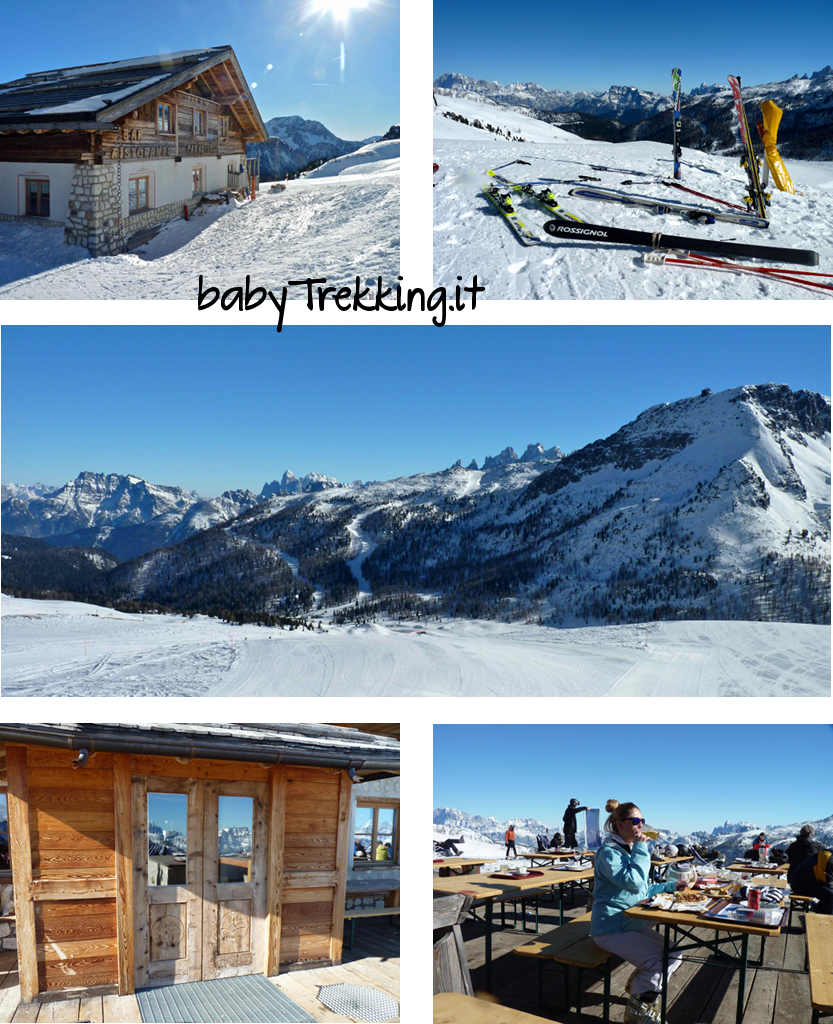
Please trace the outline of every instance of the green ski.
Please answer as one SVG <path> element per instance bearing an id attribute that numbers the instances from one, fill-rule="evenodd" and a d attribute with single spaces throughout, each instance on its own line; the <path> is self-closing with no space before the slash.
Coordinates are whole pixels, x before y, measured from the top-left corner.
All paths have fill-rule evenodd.
<path id="1" fill-rule="evenodd" d="M 539 244 L 543 240 L 538 237 L 520 221 L 515 210 L 510 196 L 501 192 L 496 186 L 483 185 L 482 190 L 489 200 L 499 211 L 524 244 L 531 245 Z"/>
<path id="2" fill-rule="evenodd" d="M 487 170 L 488 174 L 503 185 L 510 187 L 516 192 L 533 200 L 559 219 L 581 223 L 581 219 L 568 212 L 560 205 L 556 196 L 546 187 L 536 190 L 532 184 L 526 183 L 516 183 L 498 174 L 493 170 Z"/>

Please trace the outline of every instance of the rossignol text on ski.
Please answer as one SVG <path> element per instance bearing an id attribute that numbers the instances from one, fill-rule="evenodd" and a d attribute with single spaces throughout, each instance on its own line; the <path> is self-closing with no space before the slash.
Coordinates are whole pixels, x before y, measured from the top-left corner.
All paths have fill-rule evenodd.
<path id="1" fill-rule="evenodd" d="M 729 75 L 728 81 L 732 89 L 736 114 L 738 119 L 742 144 L 745 148 L 745 154 L 741 161 L 741 165 L 747 170 L 749 194 L 744 200 L 755 209 L 760 217 L 766 218 L 766 212 L 767 198 L 761 185 L 758 170 L 758 161 L 753 148 L 751 135 L 742 100 L 741 85 L 740 77 Z"/>
<path id="2" fill-rule="evenodd" d="M 703 252 L 812 266 L 818 266 L 819 254 L 811 250 L 766 246 L 711 239 L 702 239 L 583 223 L 577 224 L 556 220 L 544 223 L 544 230 L 549 234 L 557 237 L 579 241 L 605 241 L 614 243 L 649 246 L 654 249 L 667 248 L 684 249 Z"/>
<path id="3" fill-rule="evenodd" d="M 672 73 L 673 95 L 673 144 L 674 178 L 678 180 L 682 178 L 681 163 L 682 152 L 681 147 L 681 72 L 680 68 L 673 68 Z"/>

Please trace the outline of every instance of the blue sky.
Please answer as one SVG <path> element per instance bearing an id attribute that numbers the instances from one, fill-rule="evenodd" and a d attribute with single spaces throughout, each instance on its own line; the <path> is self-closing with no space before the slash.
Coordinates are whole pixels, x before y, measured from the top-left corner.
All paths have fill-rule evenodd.
<path id="1" fill-rule="evenodd" d="M 6 327 L 2 331 L 2 482 L 62 484 L 82 471 L 133 474 L 155 483 L 179 485 L 211 497 L 233 488 L 259 489 L 291 468 L 297 477 L 314 470 L 345 481 L 389 479 L 495 455 L 510 444 L 520 455 L 529 443 L 560 446 L 565 453 L 612 433 L 652 405 L 697 394 L 770 381 L 830 394 L 830 329 L 826 327 L 448 327 L 340 328 L 288 326 L 279 336 L 270 327 Z"/>
<path id="2" fill-rule="evenodd" d="M 833 725 L 718 725 L 696 726 L 623 724 L 598 726 L 577 723 L 568 725 L 434 725 L 434 805 L 505 820 L 534 816 L 550 827 L 560 825 L 564 810 L 573 796 L 584 806 L 604 809 L 607 799 L 636 802 L 650 824 L 683 833 L 743 820 L 760 827 L 821 819 L 831 814 L 830 764 L 833 759 Z"/>
<path id="3" fill-rule="evenodd" d="M 344 21 L 331 11 L 313 11 L 316 0 L 176 0 L 162 9 L 107 3 L 102 0 L 41 0 L 35 11 L 24 4 L 9 4 L 3 14 L 4 36 L 16 44 L 6 48 L 0 73 L 4 82 L 32 72 L 226 44 L 232 46 L 249 84 L 258 83 L 252 93 L 265 121 L 276 116 L 297 115 L 321 122 L 342 139 L 357 140 L 384 133 L 399 118 L 399 0 L 365 0 L 367 8 L 349 10 Z"/>
<path id="4" fill-rule="evenodd" d="M 762 14 L 760 30 L 750 29 L 748 16 L 719 0 L 704 0 L 694 8 L 654 4 L 629 6 L 602 0 L 593 4 L 554 4 L 540 0 L 530 0 L 521 7 L 504 10 L 500 22 L 486 16 L 479 0 L 436 0 L 434 7 L 434 77 L 449 71 L 500 83 L 533 82 L 549 89 L 599 91 L 614 85 L 625 85 L 671 95 L 671 68 L 681 67 L 683 91 L 702 83 L 726 82 L 727 74 L 739 75 L 748 86 L 810 74 L 830 64 L 830 9 L 828 0 L 797 0 L 773 20 Z"/>

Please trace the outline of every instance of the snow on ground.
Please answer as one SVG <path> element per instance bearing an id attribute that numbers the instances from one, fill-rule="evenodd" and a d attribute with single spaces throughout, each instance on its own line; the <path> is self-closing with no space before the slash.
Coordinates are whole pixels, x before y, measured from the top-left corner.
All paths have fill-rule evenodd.
<path id="1" fill-rule="evenodd" d="M 17 599 L 2 595 L 2 696 L 353 696 L 564 696 L 603 697 L 830 696 L 830 629 L 823 626 L 745 622 L 684 622 L 560 629 L 458 619 L 416 625 L 395 623 L 287 631 L 250 625 L 233 626 L 202 616 L 130 615 L 79 603 Z"/>
<path id="2" fill-rule="evenodd" d="M 252 286 L 281 287 L 288 281 L 312 277 L 325 278 L 329 285 L 355 285 L 355 277 L 395 279 L 400 269 L 399 239 L 400 197 L 398 156 L 376 143 L 375 159 L 369 153 L 345 175 L 287 181 L 285 191 L 272 192 L 264 182 L 254 202 L 199 208 L 189 221 L 177 220 L 168 224 L 150 243 L 128 254 L 92 259 L 86 249 L 63 244 L 63 228 L 48 228 L 13 222 L 0 222 L 0 299 L 195 299 L 199 274 L 205 277 L 204 285 L 225 289 L 245 284 L 246 275 L 251 275 Z M 304 288 L 289 289 L 289 299 L 306 299 Z"/>
<path id="3" fill-rule="evenodd" d="M 720 205 L 652 182 L 672 175 L 671 144 L 639 142 L 617 144 L 587 141 L 507 108 L 437 94 L 434 123 L 434 161 L 441 167 L 434 175 L 434 285 L 453 288 L 459 275 L 466 281 L 476 274 L 486 299 L 769 298 L 831 298 L 833 294 L 748 275 L 643 263 L 646 247 L 568 241 L 547 236 L 542 226 L 552 215 L 525 198 L 515 197 L 521 220 L 544 240 L 540 245 L 524 246 L 479 188 L 490 180 L 485 170 L 519 159 L 530 162 L 505 168 L 501 173 L 512 180 L 575 179 L 581 174 L 603 179 L 584 183 L 629 194 L 721 209 Z M 820 254 L 819 267 L 795 267 L 833 274 L 833 237 L 829 229 L 833 207 L 833 162 L 786 161 L 798 195 L 773 191 L 769 230 L 722 222 L 701 225 L 678 216 L 568 196 L 573 184 L 550 185 L 564 208 L 589 223 L 689 237 L 814 250 Z M 683 185 L 739 205 L 746 192 L 746 177 L 736 158 L 683 149 Z M 443 117 L 448 110 L 525 138 L 520 142 Z M 591 164 L 648 172 L 647 184 L 621 185 L 631 174 L 592 171 Z M 752 266 L 788 266 L 781 263 L 743 261 Z"/>

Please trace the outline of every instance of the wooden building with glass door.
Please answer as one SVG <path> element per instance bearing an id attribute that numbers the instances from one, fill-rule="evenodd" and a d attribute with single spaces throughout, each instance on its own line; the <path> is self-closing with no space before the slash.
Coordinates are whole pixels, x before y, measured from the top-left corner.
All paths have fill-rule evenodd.
<path id="1" fill-rule="evenodd" d="M 123 995 L 148 987 L 254 973 L 274 975 L 289 965 L 323 966 L 340 963 L 347 873 L 351 858 L 351 796 L 354 783 L 395 777 L 399 771 L 399 740 L 340 725 L 13 725 L 0 725 L 0 742 L 4 743 L 9 845 L 14 892 L 21 998 L 26 1004 L 47 993 L 84 991 L 104 986 Z"/>

